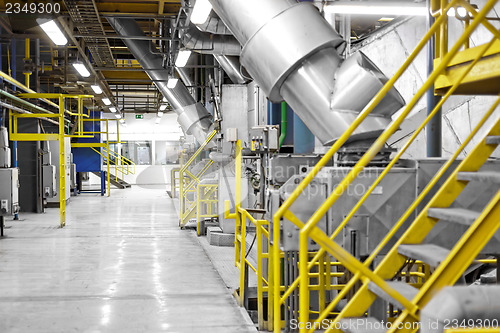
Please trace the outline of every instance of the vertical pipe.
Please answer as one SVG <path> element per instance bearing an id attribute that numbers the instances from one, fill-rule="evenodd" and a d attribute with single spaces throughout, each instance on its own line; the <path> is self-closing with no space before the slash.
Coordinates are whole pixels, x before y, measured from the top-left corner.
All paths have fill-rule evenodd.
<path id="1" fill-rule="evenodd" d="M 16 49 L 16 39 L 12 39 L 12 58 L 11 62 L 12 66 L 12 77 L 17 80 L 17 67 L 16 60 L 17 62 Z M 15 168 L 19 167 L 18 166 L 18 162 L 17 149 L 18 145 L 17 141 L 13 141 L 12 150 L 12 166 Z M 19 220 L 19 215 L 16 213 L 14 216 L 14 220 Z M 16 86 L 13 86 L 13 90 L 15 91 L 17 90 Z"/>
<path id="2" fill-rule="evenodd" d="M 427 126 L 426 130 L 427 136 L 427 157 L 442 157 L 442 110 L 439 110 Z M 431 75 L 434 69 L 433 63 L 436 55 L 435 48 L 435 37 L 432 37 L 428 44 L 427 68 L 429 77 Z M 435 96 L 434 87 L 434 83 L 427 92 L 427 114 L 429 115 L 440 101 L 440 96 Z M 427 0 L 427 4 L 429 9 L 428 22 L 428 26 L 431 27 L 434 23 L 434 18 L 431 14 L 432 8 L 432 0 Z M 445 40 L 444 36 L 441 36 L 441 40 Z M 446 16 L 446 13 L 442 14 Z"/>
<path id="3" fill-rule="evenodd" d="M 30 40 L 31 39 L 27 38 L 25 40 L 25 59 L 23 60 L 27 61 L 30 60 Z M 24 73 L 25 79 L 25 83 L 26 87 L 30 88 L 30 73 Z"/>
<path id="4" fill-rule="evenodd" d="M 286 138 L 287 132 L 287 123 L 288 125 L 287 118 L 287 111 L 288 107 L 286 102 L 282 102 L 281 105 L 281 124 L 280 129 L 281 133 L 279 139 L 279 148 L 281 148 Z"/>

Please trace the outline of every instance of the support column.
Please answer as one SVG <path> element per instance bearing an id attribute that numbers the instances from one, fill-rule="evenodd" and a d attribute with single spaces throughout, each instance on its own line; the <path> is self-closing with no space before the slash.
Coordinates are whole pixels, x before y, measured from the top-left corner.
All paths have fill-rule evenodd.
<path id="1" fill-rule="evenodd" d="M 427 157 L 442 157 L 442 110 L 439 110 L 426 127 L 427 143 Z M 432 37 L 428 44 L 427 70 L 430 77 L 434 69 L 433 63 L 436 55 L 435 48 L 435 37 Z M 427 93 L 427 114 L 429 115 L 440 101 L 441 97 L 434 94 L 434 86 L 433 84 Z M 430 14 L 431 10 L 431 0 L 427 0 L 427 5 L 429 10 L 428 25 L 430 28 L 434 23 L 434 17 Z"/>

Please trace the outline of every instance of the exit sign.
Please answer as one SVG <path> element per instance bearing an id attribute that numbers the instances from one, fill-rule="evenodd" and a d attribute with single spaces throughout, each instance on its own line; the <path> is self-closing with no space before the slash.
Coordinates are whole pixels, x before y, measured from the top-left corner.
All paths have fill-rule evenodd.
<path id="1" fill-rule="evenodd" d="M 136 114 L 135 117 L 137 119 L 144 119 L 144 115 L 142 114 Z"/>

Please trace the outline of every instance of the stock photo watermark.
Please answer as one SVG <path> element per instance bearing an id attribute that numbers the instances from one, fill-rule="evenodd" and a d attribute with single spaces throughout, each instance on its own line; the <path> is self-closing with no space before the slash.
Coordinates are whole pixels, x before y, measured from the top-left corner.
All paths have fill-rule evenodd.
<path id="1" fill-rule="evenodd" d="M 309 330 L 313 329 L 318 330 L 326 330 L 331 329 L 344 330 L 363 330 L 367 331 L 388 330 L 397 327 L 397 329 L 419 330 L 427 326 L 427 328 L 431 330 L 445 329 L 469 329 L 474 328 L 487 329 L 491 328 L 496 329 L 500 327 L 498 319 L 467 319 L 461 320 L 455 319 L 435 320 L 424 322 L 405 322 L 395 323 L 384 321 L 368 321 L 363 318 L 358 319 L 353 319 L 340 322 L 332 322 L 331 320 L 325 319 L 320 322 L 300 322 L 296 319 L 290 320 L 290 328 L 293 330 L 305 329 Z"/>

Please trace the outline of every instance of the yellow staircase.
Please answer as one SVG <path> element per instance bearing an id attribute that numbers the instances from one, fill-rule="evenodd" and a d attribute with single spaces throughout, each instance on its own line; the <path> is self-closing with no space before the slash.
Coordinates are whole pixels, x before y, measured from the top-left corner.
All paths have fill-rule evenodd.
<path id="1" fill-rule="evenodd" d="M 487 77 L 479 75 L 477 70 L 489 59 L 497 59 L 494 66 L 500 66 L 495 54 L 500 40 L 500 32 L 488 20 L 489 13 L 498 1 L 488 0 L 478 11 L 464 0 L 440 1 L 433 0 L 436 21 L 422 40 L 400 69 L 359 116 L 352 125 L 297 187 L 273 216 L 273 245 L 272 249 L 273 265 L 274 286 L 281 286 L 280 263 L 280 223 L 285 219 L 300 229 L 299 252 L 299 278 L 287 289 L 274 287 L 272 298 L 273 331 L 279 333 L 283 324 L 281 313 L 285 298 L 289 296 L 295 288 L 299 288 L 299 328 L 301 333 L 321 330 L 325 332 L 417 332 L 420 311 L 443 287 L 453 285 L 459 279 L 500 227 L 500 171 L 480 171 L 500 143 L 500 120 L 494 114 L 500 104 L 500 97 L 493 104 L 452 157 L 443 166 L 369 257 L 362 263 L 334 241 L 347 226 L 358 210 L 391 170 L 448 99 L 454 94 L 500 94 L 500 85 L 496 84 L 483 90 L 485 82 L 496 82 L 498 76 L 494 69 Z M 292 212 L 292 206 L 321 170 L 346 142 L 356 129 L 403 75 L 434 35 L 440 48 L 434 71 L 400 114 L 376 141 L 325 201 L 307 221 L 300 221 Z M 436 92 L 443 95 L 442 99 L 389 164 L 332 234 L 328 235 L 318 227 L 318 223 L 363 171 L 411 113 L 418 102 L 434 84 L 437 88 Z M 310 304 L 311 270 L 327 254 L 339 261 L 345 269 L 346 283 L 329 304 L 313 312 Z M 452 204 L 470 182 L 485 182 L 498 185 L 498 190 L 481 212 L 452 208 Z M 374 269 L 374 262 L 414 212 L 425 200 L 462 153 L 473 142 L 478 142 L 474 148 L 452 173 L 425 207 Z M 434 227 L 444 223 L 456 224 L 467 230 L 451 250 L 423 242 Z M 449 50 L 447 45 L 448 11 L 452 8 L 465 7 L 470 15 L 464 24 L 464 32 Z M 366 318 L 367 311 L 378 297 L 391 304 L 395 310 L 388 314 L 393 322 L 390 328 L 366 329 L 380 322 L 373 318 Z M 436 269 L 425 274 L 424 282 L 417 286 L 408 283 L 409 270 L 404 282 L 392 279 L 404 276 L 403 269 L 416 262 Z M 471 50 L 469 46 L 470 36 L 481 24 L 494 35 L 490 41 Z M 313 240 L 321 249 L 311 255 L 309 246 Z M 342 300 L 348 300 L 340 313 L 335 312 Z M 467 60 L 460 63 L 460 69 L 456 71 L 459 58 Z M 350 323 L 357 323 L 358 329 L 354 329 Z M 329 323 L 328 328 L 324 328 L 325 321 Z"/>

